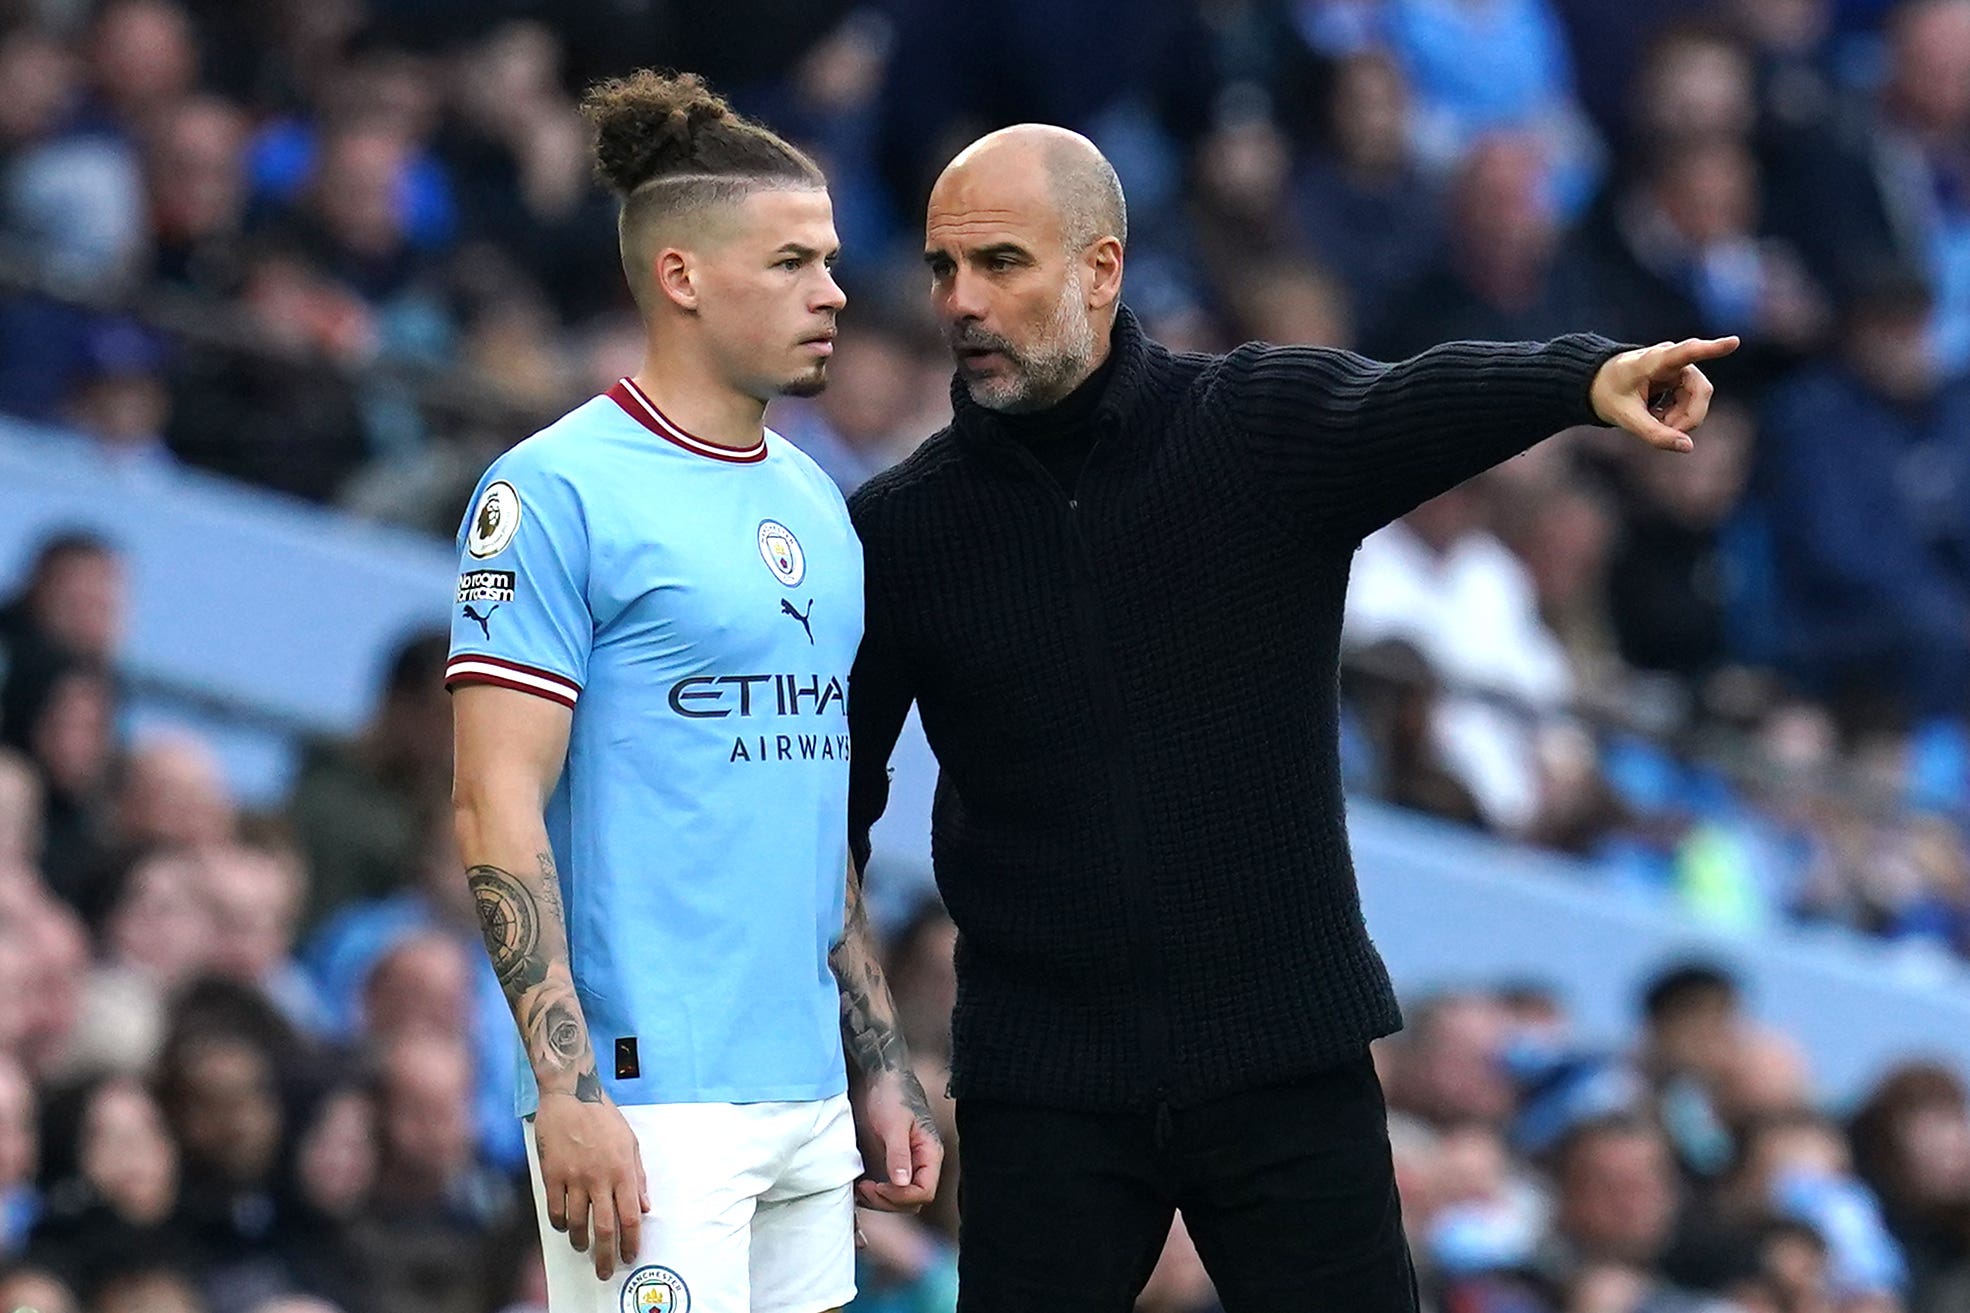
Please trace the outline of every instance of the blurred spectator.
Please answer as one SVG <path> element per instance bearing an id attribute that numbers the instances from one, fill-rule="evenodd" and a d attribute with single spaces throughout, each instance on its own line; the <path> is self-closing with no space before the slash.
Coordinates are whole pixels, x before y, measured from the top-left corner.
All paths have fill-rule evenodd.
<path id="1" fill-rule="evenodd" d="M 1342 668 L 1343 697 L 1363 737 L 1357 750 L 1363 755 L 1354 768 L 1350 782 L 1391 803 L 1471 826 L 1482 825 L 1484 818 L 1474 797 L 1447 765 L 1434 733 L 1441 691 L 1430 665 L 1413 644 L 1397 638 L 1364 644 Z"/>
<path id="2" fill-rule="evenodd" d="M 329 218 L 331 228 L 348 225 L 342 234 L 318 231 L 317 236 L 356 238 L 356 255 L 374 255 L 401 238 L 429 250 L 447 245 L 455 235 L 457 212 L 449 176 L 425 145 L 436 129 L 443 83 L 435 67 L 409 48 L 368 41 L 304 69 L 320 112 L 312 119 L 287 117 L 270 124 L 258 134 L 250 149 L 249 167 L 254 193 L 265 208 L 316 207 L 316 218 Z M 359 195 L 330 195 L 348 184 L 356 184 Z M 339 38 L 330 30 L 318 35 L 331 44 Z"/>
<path id="3" fill-rule="evenodd" d="M 196 96 L 185 99 L 163 112 L 146 145 L 156 277 L 163 283 L 216 300 L 233 295 L 244 275 L 245 180 L 243 162 L 248 122 L 237 106 L 217 97 Z"/>
<path id="4" fill-rule="evenodd" d="M 1668 1245 L 1677 1216 L 1677 1187 L 1671 1155 L 1661 1133 L 1645 1121 L 1618 1116 L 1578 1126 L 1562 1143 L 1556 1160 L 1555 1253 L 1547 1260 L 1557 1272 L 1575 1275 L 1596 1264 L 1612 1264 L 1636 1273 L 1643 1294 L 1639 1309 L 1660 1313 L 1690 1308 L 1697 1302 L 1652 1277 L 1655 1264 Z"/>
<path id="5" fill-rule="evenodd" d="M 1448 198 L 1444 254 L 1378 318 L 1379 336 L 1368 343 L 1369 354 L 1384 359 L 1401 359 L 1444 341 L 1477 339 L 1510 340 L 1543 339 L 1598 323 L 1598 311 L 1583 271 L 1560 251 L 1561 227 L 1548 187 L 1538 142 L 1526 137 L 1496 136 L 1474 144 L 1454 178 Z"/>
<path id="6" fill-rule="evenodd" d="M 25 750 L 40 772 L 44 783 L 43 870 L 51 886 L 63 897 L 75 898 L 84 875 L 108 840 L 108 809 L 115 758 L 115 693 L 110 678 L 96 666 L 78 661 L 60 661 L 9 677 L 4 741 Z"/>
<path id="7" fill-rule="evenodd" d="M 358 296 L 311 267 L 297 250 L 268 238 L 246 258 L 237 301 L 244 327 L 261 349 L 246 355 L 220 344 L 187 350 L 174 368 L 171 422 L 166 437 L 173 451 L 189 463 L 310 500 L 328 501 L 368 453 L 363 422 L 350 384 L 333 371 L 372 355 L 377 334 L 370 312 Z"/>
<path id="8" fill-rule="evenodd" d="M 122 765 L 116 807 L 116 829 L 120 841 L 132 848 L 212 849 L 231 841 L 237 830 L 236 808 L 217 758 L 205 741 L 179 734 L 154 736 L 135 746 Z"/>
<path id="9" fill-rule="evenodd" d="M 513 1184 L 475 1162 L 473 1126 L 469 1115 L 472 1068 L 469 1053 L 457 1039 L 444 1033 L 425 1032 L 397 1037 L 381 1047 L 379 1107 L 381 1157 L 374 1203 L 357 1225 L 356 1239 L 377 1313 L 468 1313 L 490 1307 L 511 1286 L 524 1222 Z"/>
<path id="10" fill-rule="evenodd" d="M 1786 663 L 1814 692 L 1837 696 L 1865 685 L 1918 715 L 1962 715 L 1970 670 L 1970 450 L 1955 438 L 1970 426 L 1970 383 L 1941 379 L 1926 346 L 1927 296 L 1918 280 L 1885 276 L 1857 296 L 1847 312 L 1839 361 L 1809 368 L 1774 393 L 1764 418 L 1758 466 L 1759 488 L 1771 506 L 1779 609 L 1790 648 Z"/>
<path id="11" fill-rule="evenodd" d="M 1788 231 L 1816 267 L 1827 270 L 1836 286 L 1857 293 L 1873 281 L 1880 267 L 1891 260 L 1923 271 L 1937 295 L 1929 315 L 1936 367 L 1954 373 L 1970 360 L 1970 197 L 1964 190 L 1965 149 L 1970 142 L 1970 0 L 1900 0 L 1886 26 L 1886 66 L 1877 108 L 1849 118 L 1836 141 L 1816 157 L 1797 161 L 1786 190 Z"/>
<path id="12" fill-rule="evenodd" d="M 18 76 L 23 95 L 0 120 L 0 140 L 7 146 L 0 172 L 0 234 L 34 269 L 75 289 L 123 291 L 145 253 L 144 192 L 138 160 L 126 141 L 74 121 L 81 88 L 76 61 L 52 36 L 22 24 L 0 39 L 0 71 L 11 88 Z"/>
<path id="13" fill-rule="evenodd" d="M 1828 1276 L 1835 1293 L 1842 1297 L 1899 1293 L 1907 1281 L 1906 1263 L 1882 1218 L 1879 1203 L 1865 1185 L 1853 1176 L 1845 1139 L 1832 1121 L 1808 1111 L 1794 1110 L 1754 1119 L 1739 1132 L 1739 1161 L 1718 1192 L 1719 1215 L 1727 1225 L 1747 1226 L 1767 1212 L 1811 1225 L 1827 1244 Z"/>
<path id="14" fill-rule="evenodd" d="M 115 547 L 90 531 L 72 530 L 55 533 L 39 545 L 19 591 L 0 611 L 0 643 L 17 651 L 8 666 L 19 662 L 19 648 L 52 647 L 68 655 L 108 662 L 115 658 L 123 636 L 126 614 L 126 583 L 124 565 Z"/>
<path id="15" fill-rule="evenodd" d="M 1486 529 L 1480 492 L 1468 486 L 1447 493 L 1365 539 L 1355 557 L 1346 608 L 1343 642 L 1350 651 L 1389 638 L 1411 643 L 1453 691 L 1437 705 L 1432 733 L 1444 763 L 1476 800 L 1487 822 L 1508 831 L 1528 828 L 1536 821 L 1542 798 L 1535 729 L 1526 713 L 1556 710 L 1571 694 L 1575 681 L 1565 650 L 1538 614 L 1535 586 L 1524 564 Z M 1502 693 L 1516 704 L 1500 707 L 1484 699 Z"/>
<path id="16" fill-rule="evenodd" d="M 421 823 L 436 801 L 447 796 L 450 761 L 450 707 L 440 679 L 449 639 L 440 633 L 409 638 L 393 655 L 376 708 L 364 730 L 354 741 L 311 745 L 289 802 L 292 824 L 313 880 L 303 924 L 316 925 L 329 909 L 392 893 L 408 884 L 417 870 L 427 830 Z"/>
<path id="17" fill-rule="evenodd" d="M 92 1313 L 211 1313 L 211 1306 L 201 1294 L 188 1273 L 174 1265 L 160 1265 L 118 1276 L 103 1282 L 91 1304 Z"/>
<path id="18" fill-rule="evenodd" d="M 548 293 L 562 318 L 575 319 L 620 306 L 625 295 L 614 237 L 614 211 L 607 198 L 588 184 L 587 137 L 562 80 L 562 51 L 556 33 L 538 23 L 513 22 L 498 27 L 454 57 L 450 74 L 456 112 L 434 146 L 456 188 L 465 238 L 492 243 L 513 256 Z"/>
<path id="19" fill-rule="evenodd" d="M 50 1101 L 45 1153 L 41 1176 L 46 1207 L 34 1233 L 29 1256 L 83 1292 L 93 1292 L 120 1273 L 133 1273 L 182 1255 L 185 1238 L 172 1223 L 178 1196 L 178 1153 L 166 1130 L 162 1114 L 146 1088 L 129 1077 L 114 1077 L 69 1088 Z"/>
<path id="20" fill-rule="evenodd" d="M 353 1313 L 367 1313 L 371 1303 L 366 1293 L 367 1276 L 353 1240 L 353 1228 L 371 1206 L 377 1178 L 378 1144 L 374 1101 L 366 1083 L 337 1083 L 315 1091 L 297 1112 L 298 1135 L 288 1137 L 287 1192 L 283 1199 L 291 1208 L 290 1230 L 294 1238 L 287 1251 L 296 1286 Z"/>
<path id="21" fill-rule="evenodd" d="M 1514 1090 L 1501 1059 L 1507 1039 L 1508 1019 L 1496 999 L 1479 991 L 1440 995 L 1411 1010 L 1409 1024 L 1390 1054 L 1390 1105 L 1442 1127 L 1468 1123 L 1502 1125 L 1513 1109 Z"/>
<path id="22" fill-rule="evenodd" d="M 1635 667 L 1697 680 L 1714 672 L 1732 656 L 1729 616 L 1734 609 L 1742 615 L 1751 581 L 1743 575 L 1749 566 L 1732 555 L 1732 518 L 1749 478 L 1756 440 L 1754 414 L 1740 402 L 1721 400 L 1712 410 L 1694 451 L 1678 460 L 1649 460 L 1639 451 L 1621 460 L 1619 487 L 1623 514 L 1609 565 L 1608 606 L 1622 660 Z"/>
<path id="23" fill-rule="evenodd" d="M 1750 144 L 1760 128 L 1756 69 L 1750 53 L 1728 28 L 1692 20 L 1656 29 L 1647 43 L 1631 93 L 1629 136 L 1635 149 L 1652 162 L 1659 173 L 1675 148 L 1720 144 Z"/>
<path id="24" fill-rule="evenodd" d="M 170 395 L 163 376 L 164 354 L 158 343 L 136 325 L 111 321 L 101 325 L 86 339 L 84 357 L 63 403 L 63 418 L 76 432 L 91 441 L 108 466 L 120 473 L 170 466 L 174 461 L 164 439 L 170 408 Z"/>
<path id="25" fill-rule="evenodd" d="M 950 1049 L 950 1019 L 956 992 L 955 952 L 957 931 L 940 901 L 927 900 L 893 937 L 888 948 L 888 973 L 897 1002 L 899 1024 L 911 1054 L 947 1060 Z"/>
<path id="26" fill-rule="evenodd" d="M 1291 144 L 1260 103 L 1248 97 L 1229 97 L 1210 133 L 1199 145 L 1187 194 L 1193 258 L 1209 284 L 1235 295 L 1239 281 L 1255 264 L 1286 259 L 1298 239 L 1290 206 Z"/>
<path id="27" fill-rule="evenodd" d="M 1605 689 L 1613 686 L 1621 672 L 1606 600 L 1608 561 L 1617 521 L 1605 501 L 1583 488 L 1564 485 L 1543 496 L 1509 505 L 1501 516 L 1502 537 L 1522 563 L 1530 580 L 1540 621 L 1564 649 L 1569 666 L 1583 687 Z"/>
<path id="28" fill-rule="evenodd" d="M 287 223 L 294 244 L 317 267 L 360 296 L 372 308 L 380 309 L 413 288 L 426 269 L 425 256 L 412 242 L 399 202 L 413 145 L 402 131 L 378 118 L 329 129 L 323 137 L 310 184 Z"/>
<path id="29" fill-rule="evenodd" d="M 1350 349 L 1356 337 L 1346 290 L 1324 270 L 1306 261 L 1288 259 L 1258 265 L 1250 274 L 1239 278 L 1229 294 L 1238 328 L 1237 336 L 1270 343 L 1314 345 Z"/>
<path id="30" fill-rule="evenodd" d="M 81 1306 L 73 1291 L 56 1277 L 37 1268 L 22 1266 L 10 1267 L 0 1263 L 0 1306 L 12 1310 L 31 1310 L 35 1313 L 82 1313 Z"/>
<path id="31" fill-rule="evenodd" d="M 298 1139 L 296 1153 L 296 1186 L 303 1203 L 325 1219 L 345 1224 L 354 1220 L 366 1208 L 376 1184 L 377 1160 L 376 1110 L 373 1097 L 364 1086 L 350 1084 L 329 1089 L 317 1103 L 312 1118 Z"/>
<path id="32" fill-rule="evenodd" d="M 1970 1216 L 1970 1107 L 1961 1078 L 1940 1066 L 1916 1062 L 1886 1075 L 1855 1115 L 1850 1128 L 1856 1171 L 1882 1201 L 1886 1221 L 1910 1264 L 1912 1308 L 1959 1310 L 1970 1297 L 1970 1231 L 1963 1225 Z"/>
<path id="33" fill-rule="evenodd" d="M 1813 1106 L 1813 1090 L 1810 1069 L 1804 1053 L 1790 1037 L 1766 1028 L 1748 1028 L 1736 1040 L 1715 1090 L 1716 1113 L 1727 1126 L 1741 1127 L 1762 1118 L 1781 1115 Z"/>
<path id="34" fill-rule="evenodd" d="M 102 931 L 106 968 L 136 973 L 161 995 L 173 992 L 207 971 L 218 950 L 218 931 L 211 902 L 206 898 L 200 861 L 193 854 L 164 851 L 145 855 L 134 860 L 110 895 Z"/>
<path id="35" fill-rule="evenodd" d="M 318 1034 L 328 1031 L 328 1015 L 310 980 L 292 956 L 298 918 L 305 893 L 305 876 L 294 853 L 241 845 L 224 845 L 207 850 L 199 859 L 201 889 L 212 913 L 213 951 L 208 967 L 216 974 L 258 988 L 299 1031 Z"/>
<path id="36" fill-rule="evenodd" d="M 1556 0 L 1555 7 L 1565 25 L 1579 74 L 1575 90 L 1582 107 L 1591 116 L 1603 137 L 1619 145 L 1628 137 L 1629 117 L 1651 41 L 1688 18 L 1715 8 L 1711 0 L 1661 0 L 1649 5 L 1606 4 L 1598 0 Z"/>
<path id="37" fill-rule="evenodd" d="M 65 905 L 36 891 L 8 910 L 17 923 L 18 944 L 26 953 L 28 993 L 21 1003 L 21 1031 L 15 1038 L 13 1052 L 37 1081 L 58 1073 L 70 1054 L 80 1013 L 89 948 L 87 936 L 76 915 Z"/>
<path id="38" fill-rule="evenodd" d="M 1827 323 L 1827 308 L 1789 245 L 1759 236 L 1759 176 L 1748 144 L 1715 136 L 1660 146 L 1636 187 L 1617 197 L 1588 236 L 1587 251 L 1602 302 L 1612 309 L 1603 331 L 1621 340 L 1651 341 L 1738 333 L 1745 340 L 1746 351 L 1719 369 L 1715 382 L 1725 392 L 1816 347 Z"/>
<path id="39" fill-rule="evenodd" d="M 41 853 L 43 803 L 39 777 L 29 761 L 16 752 L 0 748 L 0 873 L 18 867 L 37 867 Z"/>
<path id="40" fill-rule="evenodd" d="M 293 1038 L 270 1005 L 242 987 L 205 985 L 182 997 L 174 1028 L 159 1063 L 159 1095 L 182 1156 L 182 1219 L 216 1313 L 237 1313 L 272 1295 L 292 1289 L 310 1238 L 280 1180 L 282 1142 L 289 1129 L 279 1081 L 283 1057 L 292 1054 Z"/>
<path id="41" fill-rule="evenodd" d="M 98 112 L 117 130 L 133 139 L 146 135 L 164 109 L 192 92 L 199 75 L 199 56 L 195 33 L 186 10 L 171 0 L 113 0 L 96 11 L 86 44 L 89 79 Z"/>
<path id="42" fill-rule="evenodd" d="M 0 1259 L 19 1254 L 40 1213 L 40 1196 L 34 1185 L 38 1166 L 40 1131 L 35 1094 L 26 1073 L 12 1055 L 0 1049 Z"/>
<path id="43" fill-rule="evenodd" d="M 1381 340 L 1385 331 L 1379 318 L 1394 296 L 1430 258 L 1440 237 L 1438 194 L 1413 157 L 1409 140 L 1409 90 L 1399 66 L 1385 54 L 1365 53 L 1350 58 L 1336 70 L 1327 109 L 1324 148 L 1305 159 L 1293 184 L 1294 211 L 1306 242 L 1315 257 L 1345 281 L 1356 315 L 1371 340 Z"/>
<path id="44" fill-rule="evenodd" d="M 1123 95 L 1158 79 L 1176 88 L 1167 119 L 1195 133 L 1209 122 L 1198 101 L 1208 103 L 1219 84 L 1195 77 L 1198 55 L 1208 38 L 1190 18 L 1190 7 L 1171 0 L 1089 0 L 1072 6 L 1025 0 L 986 10 L 925 0 L 912 0 L 894 7 L 895 34 L 883 90 L 876 150 L 884 181 L 906 226 L 912 226 L 934 175 L 981 123 L 1044 122 L 1085 127 Z M 801 6 L 798 21 L 824 30 L 845 5 Z M 1110 51 L 1110 58 L 1089 61 L 1080 52 Z"/>
<path id="45" fill-rule="evenodd" d="M 471 1021 L 474 958 L 458 937 L 434 931 L 408 932 L 378 958 L 364 985 L 362 1005 L 363 1032 L 376 1041 L 389 1041 L 406 1035 L 430 1033 L 458 1036 L 468 1032 Z"/>
<path id="46" fill-rule="evenodd" d="M 502 1166 L 518 1168 L 526 1161 L 521 1125 L 513 1111 L 513 1044 L 511 1012 L 485 954 L 475 908 L 455 850 L 448 809 L 427 813 L 415 884 L 389 897 L 348 905 L 319 929 L 308 950 L 310 969 L 337 1033 L 354 1036 L 372 1027 L 390 1036 L 429 1024 L 455 1034 L 462 1026 L 458 992 L 462 963 L 469 992 L 469 1033 L 475 1057 L 477 1085 L 473 1105 L 483 1153 Z"/>
<path id="47" fill-rule="evenodd" d="M 1489 134 L 1505 131 L 1522 133 L 1538 152 L 1540 174 L 1561 211 L 1575 213 L 1591 190 L 1597 151 L 1585 120 L 1573 102 L 1572 56 L 1551 0 L 1390 0 L 1392 40 L 1417 92 L 1418 140 L 1426 155 L 1442 163 L 1457 160 Z"/>

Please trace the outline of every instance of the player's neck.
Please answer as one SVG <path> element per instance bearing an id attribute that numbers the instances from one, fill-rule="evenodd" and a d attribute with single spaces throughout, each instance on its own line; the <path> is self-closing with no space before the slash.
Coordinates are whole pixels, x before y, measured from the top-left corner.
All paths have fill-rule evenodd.
<path id="1" fill-rule="evenodd" d="M 697 362 L 678 359 L 675 353 L 648 353 L 642 368 L 632 379 L 673 423 L 701 441 L 737 451 L 751 451 L 763 441 L 765 403 L 730 386 L 701 367 Z"/>

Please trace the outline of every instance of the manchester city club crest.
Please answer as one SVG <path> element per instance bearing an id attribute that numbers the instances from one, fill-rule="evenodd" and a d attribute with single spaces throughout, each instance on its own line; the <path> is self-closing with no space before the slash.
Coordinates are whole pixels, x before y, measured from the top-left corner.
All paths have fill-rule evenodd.
<path id="1" fill-rule="evenodd" d="M 783 585 L 791 587 L 799 584 L 804 577 L 805 565 L 802 549 L 791 531 L 777 521 L 767 519 L 759 525 L 758 536 L 759 551 L 766 565 Z"/>
<path id="2" fill-rule="evenodd" d="M 653 1265 L 640 1268 L 632 1272 L 622 1290 L 621 1313 L 688 1313 L 691 1299 L 686 1284 L 676 1272 L 666 1267 Z"/>

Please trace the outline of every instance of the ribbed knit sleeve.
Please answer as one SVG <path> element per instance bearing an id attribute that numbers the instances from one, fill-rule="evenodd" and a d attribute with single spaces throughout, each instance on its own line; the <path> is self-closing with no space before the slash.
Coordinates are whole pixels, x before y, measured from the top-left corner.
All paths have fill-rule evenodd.
<path id="1" fill-rule="evenodd" d="M 1448 489 L 1569 426 L 1597 423 L 1588 397 L 1600 364 L 1624 348 L 1600 336 L 1579 334 L 1540 343 L 1451 343 L 1391 365 L 1330 348 L 1246 346 L 1225 357 L 1210 399 L 1229 419 L 1236 441 L 1248 444 L 1263 488 L 1284 499 L 1291 513 L 1316 531 L 1358 539 Z"/>
<path id="2" fill-rule="evenodd" d="M 886 546 L 881 536 L 875 496 L 867 490 L 850 501 L 851 515 L 864 547 L 865 573 L 865 611 L 864 634 L 850 678 L 848 714 L 851 734 L 849 817 L 850 850 L 858 869 L 866 869 L 870 854 L 870 830 L 886 809 L 889 790 L 888 763 L 915 696 L 908 665 L 896 643 L 885 568 Z"/>

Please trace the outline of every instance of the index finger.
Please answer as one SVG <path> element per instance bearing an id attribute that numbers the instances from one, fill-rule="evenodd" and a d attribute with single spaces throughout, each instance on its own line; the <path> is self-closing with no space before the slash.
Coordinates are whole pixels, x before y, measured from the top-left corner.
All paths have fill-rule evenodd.
<path id="1" fill-rule="evenodd" d="M 945 1153 L 941 1140 L 925 1136 L 916 1138 L 912 1146 L 913 1168 L 912 1186 L 917 1189 L 926 1190 L 934 1196 L 939 1180 Z"/>
<path id="2" fill-rule="evenodd" d="M 1715 339 L 1687 339 L 1664 348 L 1656 367 L 1655 376 L 1659 377 L 1664 373 L 1672 370 L 1679 371 L 1687 365 L 1726 356 L 1738 349 L 1741 339 L 1734 335 Z"/>

